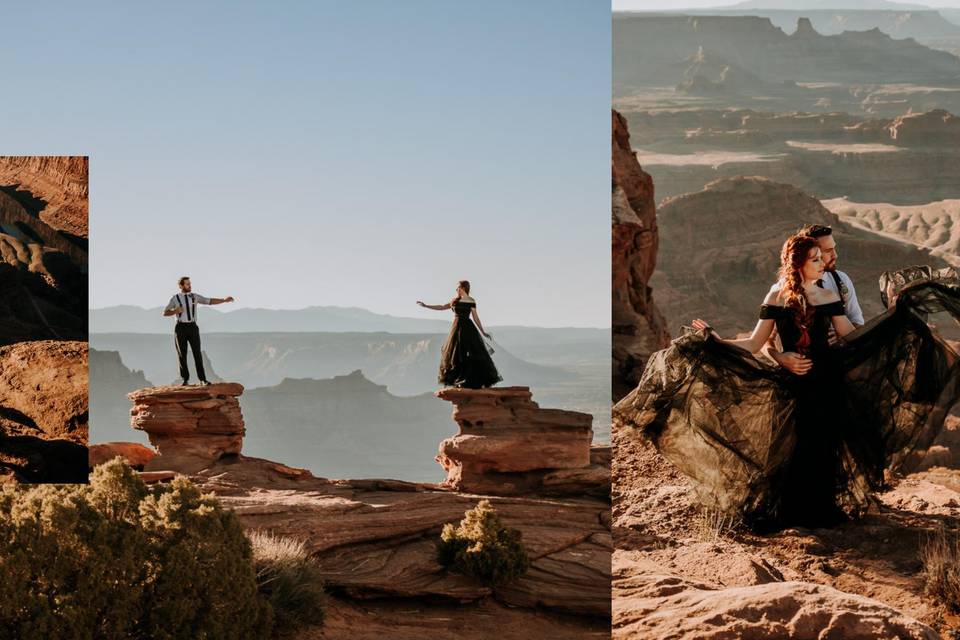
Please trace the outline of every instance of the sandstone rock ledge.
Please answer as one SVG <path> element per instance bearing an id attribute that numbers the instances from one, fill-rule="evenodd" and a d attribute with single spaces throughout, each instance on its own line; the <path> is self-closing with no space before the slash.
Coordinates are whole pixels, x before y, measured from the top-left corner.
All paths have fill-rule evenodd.
<path id="1" fill-rule="evenodd" d="M 144 465 L 147 471 L 171 469 L 187 473 L 201 470 L 213 462 L 227 456 L 240 454 L 245 429 L 238 398 L 243 393 L 243 386 L 237 383 L 220 383 L 207 386 L 163 386 L 140 389 L 127 395 L 135 403 L 131 411 L 131 426 L 146 432 L 158 455 Z"/>
<path id="2" fill-rule="evenodd" d="M 544 409 L 534 402 L 529 388 L 520 386 L 483 389 L 444 388 L 434 395 L 454 404 L 453 419 L 459 426 L 459 434 L 440 443 L 437 459 L 447 473 L 445 485 L 458 491 L 499 495 L 523 495 L 533 493 L 548 495 L 585 495 L 609 496 L 609 448 L 598 447 L 592 451 L 592 415 L 557 409 Z"/>
<path id="3" fill-rule="evenodd" d="M 590 448 L 590 415 L 540 409 L 530 399 L 529 390 L 510 390 L 509 409 L 479 411 L 479 423 L 491 417 L 526 416 L 519 430 L 531 439 L 512 464 L 524 468 L 523 455 L 558 467 L 531 472 L 542 486 L 550 483 L 567 491 L 565 498 L 530 494 L 489 498 L 505 524 L 520 530 L 531 561 L 530 570 L 515 583 L 493 590 L 463 575 L 444 569 L 436 560 L 435 544 L 445 523 L 458 521 L 485 496 L 455 492 L 441 485 L 385 479 L 330 480 L 275 462 L 240 454 L 244 426 L 237 399 L 243 388 L 236 384 L 217 384 L 207 387 L 160 387 L 133 391 L 132 427 L 146 431 L 160 453 L 145 464 L 148 471 L 167 469 L 185 473 L 205 492 L 214 493 L 226 508 L 232 509 L 246 527 L 302 540 L 319 565 L 330 596 L 327 625 L 297 638 L 395 638 L 399 640 L 440 637 L 453 627 L 459 639 L 551 637 L 557 639 L 609 638 L 612 537 L 610 532 L 609 447 Z M 601 499 L 574 492 L 592 474 L 605 475 L 606 493 Z M 132 464 L 136 450 L 113 442 L 104 455 L 127 455 Z M 469 421 L 472 409 L 460 414 Z M 553 437 L 560 444 L 548 446 Z M 546 453 L 538 458 L 537 447 Z"/>

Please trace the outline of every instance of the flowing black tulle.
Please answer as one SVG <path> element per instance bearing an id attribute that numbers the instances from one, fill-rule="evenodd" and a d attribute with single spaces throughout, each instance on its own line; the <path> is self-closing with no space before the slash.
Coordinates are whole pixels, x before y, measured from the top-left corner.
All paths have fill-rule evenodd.
<path id="1" fill-rule="evenodd" d="M 883 275 L 881 286 L 888 295 L 899 292 L 895 307 L 873 319 L 833 347 L 826 343 L 826 331 L 835 308 L 817 307 L 811 326 L 810 356 L 815 366 L 807 376 L 795 376 L 742 350 L 690 329 L 649 359 L 638 387 L 614 406 L 614 419 L 622 427 L 634 427 L 654 443 L 658 450 L 691 479 L 702 505 L 728 512 L 737 512 L 758 530 L 794 525 L 819 526 L 861 514 L 873 500 L 872 493 L 883 485 L 884 469 L 903 473 L 914 467 L 942 428 L 946 414 L 960 397 L 960 368 L 958 354 L 926 323 L 930 314 L 945 313 L 960 323 L 960 279 L 952 268 L 937 272 L 920 267 Z M 788 309 L 761 309 L 761 316 L 774 317 L 786 351 L 790 347 L 792 318 Z"/>
<path id="2" fill-rule="evenodd" d="M 472 302 L 457 301 L 453 308 L 455 315 L 454 321 L 447 339 L 442 348 L 438 382 L 446 386 L 456 386 L 468 388 L 482 388 L 491 386 L 502 380 L 488 351 L 479 330 L 469 317 L 476 304 Z"/>

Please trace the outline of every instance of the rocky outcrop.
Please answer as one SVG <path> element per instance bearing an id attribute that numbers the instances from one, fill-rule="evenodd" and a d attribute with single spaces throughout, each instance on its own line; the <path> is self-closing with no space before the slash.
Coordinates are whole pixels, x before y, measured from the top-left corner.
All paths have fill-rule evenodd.
<path id="1" fill-rule="evenodd" d="M 441 442 L 437 459 L 447 474 L 445 485 L 458 491 L 499 495 L 523 495 L 531 493 L 553 493 L 569 491 L 572 486 L 577 494 L 583 494 L 587 488 L 601 495 L 609 490 L 609 476 L 600 465 L 591 465 L 592 415 L 557 409 L 542 409 L 534 402 L 529 387 L 500 387 L 487 389 L 444 388 L 434 395 L 454 404 L 453 418 L 460 428 L 458 434 Z"/>
<path id="2" fill-rule="evenodd" d="M 438 618 L 469 621 L 461 636 L 479 639 L 499 633 L 499 626 L 509 619 L 530 638 L 542 633 L 558 638 L 607 637 L 610 623 L 610 538 L 608 498 L 468 495 L 434 484 L 374 479 L 333 481 L 313 476 L 309 471 L 239 453 L 239 438 L 233 453 L 202 461 L 192 457 L 186 467 L 178 462 L 183 446 L 176 438 L 195 436 L 209 445 L 213 435 L 198 437 L 198 431 L 211 432 L 209 418 L 217 418 L 224 409 L 233 417 L 219 423 L 236 431 L 238 412 L 231 409 L 242 389 L 238 384 L 201 387 L 144 389 L 131 394 L 134 428 L 145 428 L 161 452 L 145 466 L 159 471 L 141 474 L 147 482 L 164 481 L 162 469 L 183 468 L 202 491 L 216 494 L 225 507 L 233 510 L 247 528 L 302 540 L 316 562 L 329 594 L 328 622 L 317 637 L 334 637 L 347 626 L 351 637 L 370 638 L 403 608 L 402 624 L 385 635 L 397 638 L 421 638 L 436 635 Z M 437 561 L 435 546 L 444 524 L 456 521 L 487 496 L 505 525 L 520 530 L 531 562 L 530 570 L 516 582 L 494 589 L 443 568 Z M 597 447 L 592 459 L 596 464 L 609 466 L 610 448 Z M 523 407 L 532 417 L 566 413 L 540 409 L 528 401 Z M 127 455 L 118 444 L 103 453 Z M 566 417 L 589 431 L 580 419 L 583 414 Z M 579 453 L 590 457 L 589 438 Z M 476 615 L 478 611 L 497 613 L 495 617 Z"/>
<path id="3" fill-rule="evenodd" d="M 654 202 L 654 188 L 650 176 L 642 170 L 632 150 L 626 120 L 613 110 L 612 177 L 612 321 L 613 360 L 612 367 L 614 400 L 618 399 L 637 383 L 647 357 L 653 352 L 662 348 L 670 341 L 665 321 L 653 300 L 652 290 L 648 284 L 656 266 L 658 245 L 657 219 Z"/>
<path id="4" fill-rule="evenodd" d="M 658 305 L 671 320 L 670 329 L 675 333 L 698 316 L 710 322 L 723 335 L 729 336 L 749 329 L 755 321 L 758 307 L 776 278 L 780 250 L 785 239 L 806 223 L 832 224 L 839 251 L 838 267 L 852 277 L 866 318 L 883 311 L 877 287 L 880 273 L 895 267 L 917 264 L 929 264 L 938 268 L 947 266 L 946 262 L 915 247 L 846 225 L 814 198 L 793 186 L 757 177 L 741 177 L 712 182 L 702 191 L 670 199 L 662 204 L 658 215 L 661 244 L 669 249 L 660 255 L 657 272 L 652 281 L 658 292 Z"/>
<path id="5" fill-rule="evenodd" d="M 85 445 L 88 438 L 88 348 L 86 342 L 48 341 L 20 342 L 0 349 L 0 406 L 3 410 L 2 417 L 6 432 L 35 433 L 46 438 L 63 438 Z"/>
<path id="6" fill-rule="evenodd" d="M 960 119 L 943 109 L 936 109 L 923 113 L 909 113 L 896 117 L 889 126 L 890 139 L 895 145 L 910 147 L 941 147 L 954 150 L 960 143 Z"/>
<path id="7" fill-rule="evenodd" d="M 613 560 L 614 637 L 795 638 L 937 638 L 929 626 L 942 633 L 951 626 L 940 603 L 926 594 L 919 549 L 941 528 L 952 530 L 960 524 L 960 472 L 938 468 L 896 480 L 896 487 L 878 496 L 880 505 L 862 519 L 823 529 L 790 528 L 772 535 L 758 535 L 719 514 L 701 511 L 686 478 L 628 427 L 615 426 L 613 525 L 615 548 Z"/>
<path id="8" fill-rule="evenodd" d="M 243 386 L 236 383 L 220 383 L 207 386 L 164 386 L 141 389 L 127 394 L 134 404 L 131 413 L 131 426 L 146 432 L 152 445 L 157 449 L 158 455 L 145 466 L 147 470 L 172 470 L 184 472 L 197 471 L 222 458 L 240 454 L 245 427 L 238 398 L 243 392 Z"/>
<path id="9" fill-rule="evenodd" d="M 870 231 L 884 236 L 898 239 L 908 244 L 927 249 L 933 254 L 955 266 L 960 266 L 960 199 L 934 201 L 920 205 L 897 205 L 884 202 L 856 202 L 843 197 L 821 201 L 824 207 L 852 226 Z"/>
<path id="10" fill-rule="evenodd" d="M 643 638 L 651 640 L 664 640 L 676 638 L 762 640 L 773 638 L 810 639 L 837 637 L 846 640 L 874 640 L 878 638 L 895 638 L 903 640 L 936 640 L 940 637 L 933 629 L 879 602 L 857 595 L 845 593 L 829 587 L 803 582 L 781 582 L 752 586 L 722 588 L 706 583 L 684 579 L 674 575 L 619 564 L 616 577 L 619 598 L 615 602 L 616 627 L 615 638 Z"/>
<path id="11" fill-rule="evenodd" d="M 449 572 L 436 562 L 435 544 L 444 523 L 460 520 L 483 497 L 444 490 L 434 485 L 385 480 L 324 480 L 303 471 L 240 455 L 237 459 L 222 459 L 192 477 L 204 491 L 216 493 L 223 504 L 236 512 L 245 526 L 303 540 L 320 567 L 327 588 L 338 603 L 363 602 L 365 607 L 390 609 L 390 603 L 405 602 L 426 610 L 454 603 L 474 603 L 480 607 L 492 599 L 517 610 L 569 613 L 580 617 L 567 619 L 568 629 L 558 637 L 580 638 L 588 629 L 609 628 L 611 544 L 607 501 L 585 497 L 564 500 L 527 495 L 489 498 L 505 525 L 519 529 L 532 562 L 530 570 L 519 581 L 494 590 L 458 573 Z M 421 637 L 432 637 L 431 631 L 421 631 Z"/>
<path id="12" fill-rule="evenodd" d="M 0 348 L 0 479 L 30 483 L 45 482 L 76 483 L 87 482 L 87 446 L 88 439 L 87 346 L 86 342 L 37 341 L 17 343 Z"/>
<path id="13" fill-rule="evenodd" d="M 11 190 L 30 193 L 22 199 L 28 202 L 39 218 L 52 227 L 77 237 L 86 238 L 88 234 L 88 170 L 89 164 L 87 156 L 2 156 L 0 160 L 0 185 L 11 185 Z"/>
<path id="14" fill-rule="evenodd" d="M 156 455 L 156 451 L 138 443 L 126 442 L 109 442 L 107 443 L 89 445 L 89 465 L 91 469 L 107 462 L 118 456 L 124 459 L 128 465 L 141 471 Z"/>
<path id="15" fill-rule="evenodd" d="M 0 294 L 0 344 L 39 339 L 87 340 L 87 260 L 86 239 L 71 235 L 51 225 L 41 214 L 46 203 L 34 191 L 26 190 L 7 173 L 42 164 L 43 158 L 18 158 L 0 157 Z M 85 198 L 82 224 L 86 224 Z M 13 161 L 22 164 L 15 164 L 16 170 L 10 168 Z"/>

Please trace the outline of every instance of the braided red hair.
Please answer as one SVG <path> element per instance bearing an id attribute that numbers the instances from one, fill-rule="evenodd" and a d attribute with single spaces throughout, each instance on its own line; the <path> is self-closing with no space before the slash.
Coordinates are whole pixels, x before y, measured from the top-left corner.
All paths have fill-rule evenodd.
<path id="1" fill-rule="evenodd" d="M 779 272 L 785 306 L 794 310 L 795 323 L 799 331 L 799 336 L 796 347 L 798 353 L 802 353 L 809 347 L 811 341 L 808 329 L 810 317 L 806 296 L 803 287 L 803 267 L 809 258 L 811 249 L 819 249 L 818 239 L 805 235 L 798 234 L 790 237 L 785 241 L 781 251 L 781 264 Z"/>

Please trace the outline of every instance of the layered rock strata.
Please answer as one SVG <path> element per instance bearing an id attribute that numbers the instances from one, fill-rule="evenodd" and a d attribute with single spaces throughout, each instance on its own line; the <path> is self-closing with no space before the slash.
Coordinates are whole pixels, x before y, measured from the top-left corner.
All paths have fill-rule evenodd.
<path id="1" fill-rule="evenodd" d="M 666 322 L 653 300 L 652 290 L 648 284 L 656 265 L 658 242 L 657 218 L 654 203 L 654 189 L 651 177 L 643 171 L 630 146 L 630 139 L 626 121 L 619 113 L 613 110 L 612 179 L 612 268 L 613 380 L 614 400 L 623 396 L 638 380 L 647 357 L 653 352 L 666 346 L 669 340 Z"/>
<path id="2" fill-rule="evenodd" d="M 504 387 L 478 390 L 446 387 L 434 395 L 454 404 L 453 418 L 460 428 L 458 434 L 441 442 L 437 459 L 447 472 L 446 486 L 459 491 L 500 495 L 535 493 L 586 493 L 603 494 L 609 491 L 609 455 L 599 448 L 594 456 L 591 451 L 592 416 L 584 413 L 555 409 L 543 409 L 533 400 L 529 387 Z"/>
<path id="3" fill-rule="evenodd" d="M 208 386 L 164 386 L 141 389 L 127 394 L 134 404 L 131 410 L 131 426 L 146 433 L 159 454 L 146 464 L 146 470 L 170 469 L 185 472 L 195 472 L 226 456 L 235 456 L 240 453 L 245 429 L 238 398 L 243 393 L 243 386 L 237 383 L 219 383 Z"/>

